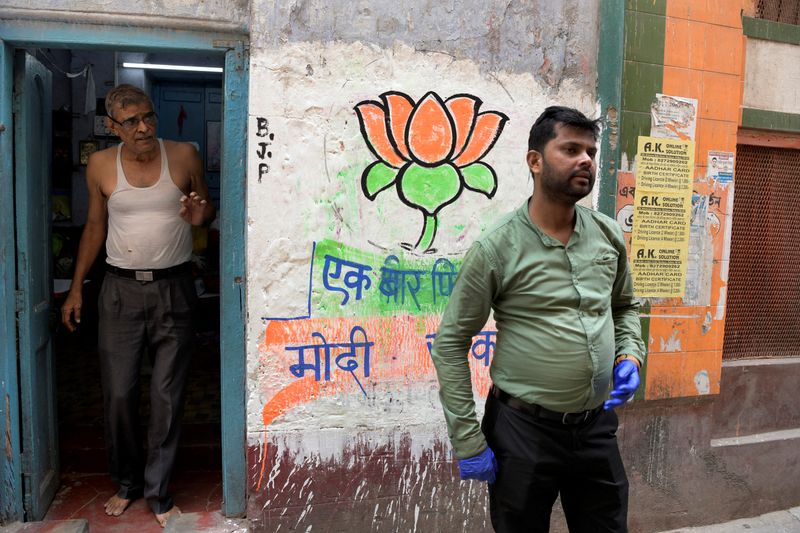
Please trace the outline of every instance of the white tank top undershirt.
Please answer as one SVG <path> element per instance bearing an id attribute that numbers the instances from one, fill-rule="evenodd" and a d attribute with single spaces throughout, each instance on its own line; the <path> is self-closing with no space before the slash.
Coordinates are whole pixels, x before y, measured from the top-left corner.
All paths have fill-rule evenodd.
<path id="1" fill-rule="evenodd" d="M 127 269 L 158 269 L 172 267 L 189 261 L 192 253 L 192 241 L 191 226 L 178 215 L 182 193 L 172 180 L 163 141 L 158 139 L 161 157 L 161 166 L 159 180 L 150 187 L 135 187 L 129 184 L 122 169 L 121 156 L 122 143 L 118 146 L 116 160 L 117 184 L 107 202 L 108 214 L 108 233 L 106 241 L 107 261 L 110 265 Z"/>

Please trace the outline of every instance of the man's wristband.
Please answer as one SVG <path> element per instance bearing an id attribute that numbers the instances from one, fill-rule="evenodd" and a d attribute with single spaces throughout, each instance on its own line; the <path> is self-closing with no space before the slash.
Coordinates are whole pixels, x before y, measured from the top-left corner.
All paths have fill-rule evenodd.
<path id="1" fill-rule="evenodd" d="M 621 362 L 622 361 L 627 359 L 633 361 L 636 365 L 639 370 L 641 366 L 639 361 L 634 356 L 627 354 L 619 354 L 614 360 L 613 366 L 615 366 Z"/>

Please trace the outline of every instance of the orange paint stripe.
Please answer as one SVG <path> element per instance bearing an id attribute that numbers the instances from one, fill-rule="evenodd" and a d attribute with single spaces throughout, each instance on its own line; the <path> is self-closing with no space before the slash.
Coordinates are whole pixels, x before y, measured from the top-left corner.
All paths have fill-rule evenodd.
<path id="1" fill-rule="evenodd" d="M 355 326 L 362 326 L 367 333 L 369 342 L 374 343 L 370 350 L 370 377 L 360 375 L 361 370 L 355 371 L 362 386 L 367 387 L 367 383 L 384 382 L 404 382 L 435 383 L 436 376 L 433 362 L 428 349 L 426 335 L 436 332 L 440 318 L 438 315 L 416 316 L 407 315 L 390 317 L 373 317 L 356 319 L 340 317 L 325 319 L 312 319 L 282 322 L 274 321 L 267 325 L 264 343 L 260 346 L 262 366 L 261 372 L 270 375 L 282 375 L 291 380 L 298 379 L 288 373 L 289 366 L 297 363 L 297 351 L 286 351 L 287 346 L 319 344 L 318 340 L 312 341 L 312 333 L 320 332 L 329 343 L 348 343 L 351 329 Z M 334 367 L 333 358 L 345 349 L 331 349 L 331 380 L 323 383 L 314 382 L 317 386 L 305 401 L 311 401 L 320 396 L 329 396 L 342 393 L 360 393 L 360 387 L 349 373 Z M 482 360 L 477 360 L 469 353 L 469 361 L 473 384 L 483 395 L 491 384 L 488 368 Z M 267 406 L 278 405 L 277 411 L 264 411 L 265 426 L 272 422 L 289 404 L 280 401 L 275 405 L 271 398 Z M 364 348 L 358 348 L 356 356 L 360 363 Z M 495 330 L 494 322 L 486 325 L 485 330 Z M 304 402 L 294 397 L 291 407 Z M 307 373 L 300 381 L 304 382 L 314 377 Z M 283 389 L 274 396 L 284 395 Z M 306 361 L 312 355 L 306 352 Z M 287 387 L 296 387 L 294 382 Z"/>
<path id="2" fill-rule="evenodd" d="M 308 377 L 294 382 L 286 386 L 277 393 L 267 402 L 262 411 L 262 420 L 265 428 L 269 426 L 273 420 L 295 406 L 316 399 L 320 392 L 320 384 L 310 377 Z M 260 489 L 263 478 L 266 463 L 267 443 L 267 439 L 265 434 L 262 455 L 262 463 L 256 491 Z"/>

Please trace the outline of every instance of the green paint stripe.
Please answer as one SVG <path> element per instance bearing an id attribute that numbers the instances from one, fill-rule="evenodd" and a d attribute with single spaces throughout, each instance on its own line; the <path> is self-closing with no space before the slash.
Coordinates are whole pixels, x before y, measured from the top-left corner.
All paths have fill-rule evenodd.
<path id="1" fill-rule="evenodd" d="M 444 311 L 457 272 L 462 262 L 461 258 L 449 257 L 450 264 L 438 263 L 443 257 L 433 256 L 417 257 L 400 251 L 381 253 L 358 249 L 330 239 L 325 239 L 317 243 L 313 257 L 312 302 L 312 317 L 335 317 L 344 314 L 354 317 L 392 316 L 400 314 L 425 315 L 439 314 Z M 391 254 L 395 259 L 388 259 Z"/>
<path id="2" fill-rule="evenodd" d="M 742 113 L 742 126 L 752 128 L 800 132 L 800 114 L 796 114 L 747 108 L 743 108 Z"/>
<path id="3" fill-rule="evenodd" d="M 663 69 L 662 65 L 625 60 L 624 65 L 622 110 L 644 113 L 649 113 L 652 103 L 655 99 L 655 94 L 661 92 L 663 84 Z"/>
<path id="4" fill-rule="evenodd" d="M 626 60 L 663 65 L 666 30 L 666 17 L 659 15 L 634 11 L 625 11 L 625 45 L 624 52 Z"/>
<path id="5" fill-rule="evenodd" d="M 620 144 L 621 150 L 627 157 L 629 164 L 633 161 L 637 153 L 638 147 L 638 136 L 647 136 L 650 134 L 651 120 L 649 113 L 643 113 L 627 111 L 623 111 L 622 116 L 622 121 L 620 133 Z"/>
<path id="6" fill-rule="evenodd" d="M 620 164 L 619 124 L 621 107 L 622 75 L 624 36 L 624 5 L 622 0 L 607 0 L 600 3 L 600 34 L 598 52 L 598 74 L 597 91 L 604 125 L 601 141 L 601 159 L 599 163 L 600 185 L 598 195 L 598 211 L 613 217 L 616 209 L 616 174 Z"/>
<path id="7" fill-rule="evenodd" d="M 743 16 L 742 21 L 744 35 L 754 38 L 792 44 L 800 44 L 800 26 Z"/>
<path id="8" fill-rule="evenodd" d="M 665 16 L 666 14 L 667 0 L 626 0 L 626 9 L 634 11 L 649 13 Z"/>
<path id="9" fill-rule="evenodd" d="M 650 129 L 649 105 L 655 100 L 656 93 L 662 92 L 663 82 L 663 60 L 666 31 L 666 17 L 662 15 L 653 0 L 628 0 L 628 9 L 625 14 L 625 58 L 622 76 L 622 107 L 619 143 L 621 153 L 625 154 L 630 165 L 636 154 L 639 135 L 649 135 Z"/>

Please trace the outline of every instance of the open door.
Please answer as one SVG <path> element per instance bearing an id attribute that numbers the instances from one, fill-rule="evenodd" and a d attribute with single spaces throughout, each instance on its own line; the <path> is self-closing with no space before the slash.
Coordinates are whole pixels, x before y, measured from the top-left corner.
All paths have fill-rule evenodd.
<path id="1" fill-rule="evenodd" d="M 14 107 L 15 163 L 15 235 L 17 243 L 17 322 L 22 432 L 22 466 L 25 517 L 27 521 L 43 519 L 59 485 L 59 475 L 53 352 L 50 327 L 50 317 L 52 297 L 50 207 L 51 185 L 51 76 L 49 71 L 29 54 L 20 52 L 15 59 Z"/>

